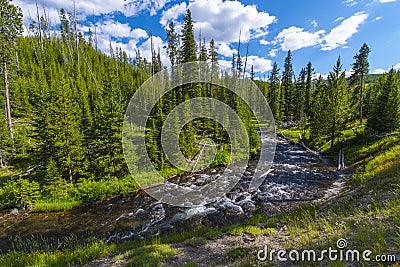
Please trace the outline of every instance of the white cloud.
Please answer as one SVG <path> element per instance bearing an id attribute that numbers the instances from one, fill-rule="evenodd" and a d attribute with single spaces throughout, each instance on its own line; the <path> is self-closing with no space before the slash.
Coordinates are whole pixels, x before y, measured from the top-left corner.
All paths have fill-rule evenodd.
<path id="1" fill-rule="evenodd" d="M 232 66 L 232 62 L 227 60 L 218 60 L 219 66 L 222 71 L 226 71 L 230 70 Z"/>
<path id="2" fill-rule="evenodd" d="M 181 15 L 186 13 L 187 7 L 186 3 L 184 2 L 180 3 L 182 4 L 177 4 L 173 6 L 167 10 L 163 11 L 160 20 L 160 24 L 165 27 L 171 20 L 174 21 Z"/>
<path id="3" fill-rule="evenodd" d="M 313 27 L 316 28 L 318 25 L 317 21 L 315 20 L 313 20 L 310 22 Z"/>
<path id="4" fill-rule="evenodd" d="M 392 69 L 399 70 L 400 70 L 400 63 L 398 63 L 392 67 L 394 68 Z"/>
<path id="5" fill-rule="evenodd" d="M 375 74 L 382 74 L 386 72 L 386 70 L 379 68 L 374 70 L 370 73 Z"/>
<path id="6" fill-rule="evenodd" d="M 268 71 L 272 70 L 272 61 L 268 59 L 262 57 L 256 56 L 248 56 L 247 60 L 246 69 L 246 73 L 249 73 L 251 69 L 251 66 L 253 66 L 255 72 L 258 73 L 264 73 Z M 232 66 L 232 62 L 227 60 L 218 60 L 219 64 L 220 67 L 222 71 L 230 71 L 230 70 Z M 244 57 L 243 60 L 245 60 Z"/>
<path id="7" fill-rule="evenodd" d="M 348 6 L 353 6 L 357 4 L 358 2 L 355 0 L 345 0 L 342 2 Z"/>
<path id="8" fill-rule="evenodd" d="M 170 2 L 172 0 L 139 0 L 135 1 L 117 0 L 77 0 L 75 1 L 77 15 L 81 18 L 85 18 L 87 16 L 93 15 L 109 14 L 118 11 L 127 16 L 133 16 L 137 15 L 141 12 L 147 11 L 152 15 L 156 14 L 156 12 L 164 7 L 166 3 Z M 53 18 L 58 20 L 58 16 L 57 11 L 63 8 L 68 12 L 73 12 L 73 1 L 57 0 L 42 0 L 38 2 L 40 6 L 40 10 L 42 13 L 43 6 L 46 10 L 50 10 L 53 14 Z M 23 8 L 24 16 L 31 12 L 31 16 L 36 14 L 36 0 L 16 0 L 15 3 Z"/>
<path id="9" fill-rule="evenodd" d="M 338 17 L 337 20 L 336 18 L 334 22 L 336 22 L 340 21 L 344 19 L 344 17 Z"/>
<path id="10" fill-rule="evenodd" d="M 261 39 L 259 42 L 261 45 L 268 45 L 271 43 L 269 41 Z"/>
<path id="11" fill-rule="evenodd" d="M 381 16 L 376 17 L 373 21 L 374 22 L 381 20 L 383 17 Z"/>
<path id="12" fill-rule="evenodd" d="M 394 2 L 397 0 L 379 0 L 380 3 L 385 3 Z"/>
<path id="13" fill-rule="evenodd" d="M 139 40 L 139 39 L 148 37 L 148 35 L 146 31 L 142 29 L 138 28 L 132 30 L 129 24 L 123 24 L 117 21 L 107 20 L 105 21 L 96 23 L 97 29 L 97 33 L 101 35 L 103 34 L 106 35 L 111 36 L 118 39 L 123 38 L 130 38 L 135 40 Z"/>
<path id="14" fill-rule="evenodd" d="M 248 41 L 251 37 L 259 37 L 267 35 L 268 33 L 267 29 L 270 24 L 276 21 L 276 18 L 265 12 L 258 12 L 256 5 L 245 5 L 235 0 L 233 1 L 211 0 L 195 0 L 189 3 L 189 9 L 191 10 L 196 34 L 201 30 L 203 36 L 207 39 L 213 38 L 218 43 L 224 42 L 228 43 L 237 41 L 241 30 L 241 40 L 244 42 Z"/>
<path id="15" fill-rule="evenodd" d="M 263 73 L 272 70 L 272 61 L 268 59 L 262 57 L 254 56 L 248 56 L 247 63 L 247 70 L 248 72 L 251 68 L 252 65 L 253 67 L 255 72 L 259 72 Z"/>
<path id="16" fill-rule="evenodd" d="M 161 60 L 164 65 L 169 66 L 169 61 L 168 56 L 163 48 L 166 45 L 160 36 L 153 36 L 153 46 L 156 53 L 160 50 L 160 54 Z M 140 50 L 141 56 L 146 58 L 151 61 L 151 40 L 149 37 L 146 41 L 141 44 L 138 48 Z"/>
<path id="17" fill-rule="evenodd" d="M 273 57 L 271 58 L 276 57 L 278 50 L 279 49 L 271 49 L 268 55 L 270 56 L 268 57 Z"/>
<path id="18" fill-rule="evenodd" d="M 285 51 L 292 50 L 292 51 L 307 47 L 313 46 L 317 45 L 320 41 L 321 37 L 325 32 L 323 29 L 313 33 L 304 31 L 305 29 L 292 26 L 287 29 L 283 29 L 277 36 L 275 39 L 275 43 L 280 43 L 282 50 Z"/>
<path id="19" fill-rule="evenodd" d="M 322 78 L 322 79 L 326 80 L 328 78 L 329 74 L 314 73 L 312 77 L 312 79 L 316 79 L 315 80 L 319 79 L 320 75 Z"/>
<path id="20" fill-rule="evenodd" d="M 231 49 L 227 43 L 222 43 L 218 46 L 217 50 L 218 54 L 219 54 L 225 57 L 232 57 L 233 54 L 237 54 L 237 50 L 235 49 Z"/>
<path id="21" fill-rule="evenodd" d="M 354 34 L 358 32 L 358 27 L 368 18 L 368 14 L 364 12 L 358 12 L 352 16 L 342 21 L 342 23 L 330 31 L 330 33 L 323 37 L 323 42 L 321 50 L 328 51 L 332 50 L 342 45 L 346 44 L 348 39 L 352 37 Z"/>
<path id="22" fill-rule="evenodd" d="M 397 71 L 400 70 L 400 63 L 397 63 L 397 64 L 386 70 L 381 68 L 376 69 L 371 72 L 373 74 L 383 74 L 389 72 L 392 68 Z"/>

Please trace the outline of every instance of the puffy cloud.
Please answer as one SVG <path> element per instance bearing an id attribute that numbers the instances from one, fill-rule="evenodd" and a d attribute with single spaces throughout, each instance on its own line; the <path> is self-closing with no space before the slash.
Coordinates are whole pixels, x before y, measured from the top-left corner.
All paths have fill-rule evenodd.
<path id="1" fill-rule="evenodd" d="M 279 49 L 271 49 L 268 55 L 270 56 L 268 57 L 273 57 L 271 58 L 276 57 L 278 50 Z"/>
<path id="2" fill-rule="evenodd" d="M 187 7 L 186 3 L 184 2 L 180 3 L 182 4 L 177 4 L 173 6 L 167 10 L 163 11 L 160 20 L 160 24 L 165 27 L 167 25 L 169 21 L 174 21 L 181 15 L 186 13 Z"/>
<path id="3" fill-rule="evenodd" d="M 268 59 L 262 57 L 256 56 L 248 56 L 247 61 L 246 69 L 246 73 L 250 73 L 251 66 L 253 66 L 255 72 L 258 73 L 264 73 L 269 71 L 272 70 L 272 61 Z M 227 60 L 218 60 L 220 68 L 224 71 L 228 71 L 230 70 L 232 66 L 232 62 Z M 243 60 L 245 60 L 244 57 Z"/>
<path id="4" fill-rule="evenodd" d="M 227 43 L 222 43 L 218 46 L 217 50 L 218 54 L 219 54 L 225 57 L 232 57 L 232 55 L 237 53 L 237 50 L 235 49 L 231 49 Z"/>
<path id="5" fill-rule="evenodd" d="M 254 56 L 248 56 L 247 62 L 247 66 L 248 72 L 251 68 L 252 65 L 253 67 L 255 72 L 258 72 L 263 73 L 272 70 L 272 61 L 268 59 L 262 57 Z"/>
<path id="6" fill-rule="evenodd" d="M 320 43 L 321 36 L 326 32 L 323 29 L 313 33 L 304 31 L 305 29 L 292 26 L 287 29 L 283 29 L 276 37 L 274 43 L 280 43 L 282 50 L 286 51 L 290 50 L 294 51 L 306 47 L 314 46 Z"/>
<path id="7" fill-rule="evenodd" d="M 163 48 L 166 45 L 160 36 L 153 36 L 153 46 L 156 53 L 158 53 L 159 50 L 162 63 L 167 66 L 171 65 L 170 64 L 168 56 L 166 52 Z M 147 58 L 145 59 L 151 60 L 151 40 L 149 37 L 146 41 L 141 44 L 138 48 L 140 50 L 141 56 Z"/>
<path id="8" fill-rule="evenodd" d="M 400 70 L 400 63 L 397 63 L 397 64 L 386 70 L 381 68 L 376 69 L 371 72 L 373 74 L 383 74 L 389 72 L 392 68 L 397 71 Z"/>
<path id="9" fill-rule="evenodd" d="M 134 16 L 139 14 L 140 12 L 147 11 L 152 15 L 156 14 L 156 12 L 164 7 L 166 3 L 170 2 L 172 0 L 140 0 L 136 1 L 116 0 L 76 0 L 75 4 L 77 13 L 78 16 L 84 18 L 89 15 L 111 14 L 117 11 L 121 12 L 127 16 Z M 73 12 L 73 1 L 55 0 L 43 0 L 39 1 L 40 9 L 44 8 L 52 13 L 54 19 L 58 19 L 57 10 L 64 8 L 66 11 Z M 21 7 L 26 15 L 30 13 L 33 15 L 36 14 L 36 0 L 16 0 L 15 3 Z"/>
<path id="10" fill-rule="evenodd" d="M 265 12 L 258 12 L 256 5 L 245 5 L 236 0 L 232 1 L 212 0 L 195 0 L 189 4 L 194 22 L 195 31 L 198 32 L 201 30 L 203 36 L 207 39 L 213 38 L 218 43 L 226 42 L 226 43 L 238 41 L 239 33 L 241 30 L 241 40 L 245 42 L 249 40 L 252 37 L 259 37 L 267 35 L 268 33 L 267 29 L 270 24 L 276 21 L 276 18 Z"/>
<path id="11" fill-rule="evenodd" d="M 123 38 L 128 38 L 132 39 L 137 40 L 148 37 L 148 35 L 146 31 L 140 28 L 132 29 L 131 28 L 129 24 L 123 24 L 117 21 L 107 20 L 105 21 L 96 23 L 97 31 L 100 35 L 104 34 L 118 39 Z"/>
<path id="12" fill-rule="evenodd" d="M 321 50 L 328 51 L 332 50 L 342 45 L 346 44 L 348 39 L 352 37 L 354 34 L 358 32 L 358 27 L 368 18 L 368 14 L 364 12 L 358 12 L 352 16 L 342 21 L 342 23 L 330 31 L 330 33 L 324 36 Z"/>
<path id="13" fill-rule="evenodd" d="M 374 70 L 370 73 L 375 74 L 382 74 L 386 72 L 386 70 L 379 68 Z"/>

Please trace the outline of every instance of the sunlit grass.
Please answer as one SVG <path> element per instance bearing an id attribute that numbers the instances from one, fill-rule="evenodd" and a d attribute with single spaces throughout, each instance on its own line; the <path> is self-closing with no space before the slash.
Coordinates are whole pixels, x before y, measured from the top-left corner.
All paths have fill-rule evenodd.
<path id="1" fill-rule="evenodd" d="M 72 201 L 64 200 L 50 201 L 42 200 L 44 201 L 39 201 L 34 203 L 33 207 L 33 211 L 36 212 L 46 212 L 59 211 L 63 211 L 70 210 L 77 207 L 82 204 L 80 201 Z"/>

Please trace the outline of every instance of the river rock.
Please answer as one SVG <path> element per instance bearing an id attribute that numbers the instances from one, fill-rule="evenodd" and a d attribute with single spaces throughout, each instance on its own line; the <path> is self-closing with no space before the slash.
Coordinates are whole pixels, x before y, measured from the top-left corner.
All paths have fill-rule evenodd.
<path id="1" fill-rule="evenodd" d="M 238 204 L 242 209 L 245 212 L 251 212 L 255 211 L 256 207 L 253 201 L 247 199 L 237 202 L 237 206 Z"/>
<path id="2" fill-rule="evenodd" d="M 18 215 L 19 211 L 17 208 L 15 208 L 10 211 L 10 215 Z"/>

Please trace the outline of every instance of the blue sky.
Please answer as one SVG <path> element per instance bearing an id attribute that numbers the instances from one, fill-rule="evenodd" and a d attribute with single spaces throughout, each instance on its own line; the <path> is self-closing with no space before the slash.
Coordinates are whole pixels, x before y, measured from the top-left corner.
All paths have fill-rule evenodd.
<path id="1" fill-rule="evenodd" d="M 191 9 L 195 25 L 195 32 L 197 39 L 200 32 L 208 44 L 212 37 L 217 42 L 221 65 L 229 67 L 232 55 L 236 51 L 240 30 L 242 43 L 240 54 L 244 55 L 247 43 L 249 43 L 249 54 L 248 65 L 253 65 L 261 79 L 267 74 L 275 60 L 281 69 L 288 49 L 292 50 L 294 67 L 296 75 L 311 60 L 317 73 L 326 74 L 331 70 L 339 55 L 341 56 L 344 69 L 350 71 L 354 56 L 365 41 L 371 49 L 370 58 L 370 73 L 382 73 L 393 67 L 400 70 L 400 25 L 399 21 L 400 9 L 400 0 L 332 0 L 328 1 L 306 0 L 299 1 L 287 0 L 237 0 L 233 1 L 213 0 L 193 0 L 189 1 L 175 0 L 76 0 L 79 29 L 87 34 L 89 28 L 98 33 L 98 47 L 105 52 L 109 50 L 110 39 L 113 47 L 120 47 L 133 56 L 138 48 L 146 58 L 150 55 L 150 34 L 152 30 L 155 49 L 160 48 L 163 62 L 168 65 L 168 59 L 163 49 L 165 37 L 165 27 L 169 21 L 174 21 L 179 28 L 187 8 Z M 58 10 L 62 7 L 71 13 L 73 9 L 73 0 L 38 0 L 41 14 L 45 10 L 52 24 L 58 23 Z M 35 0 L 14 0 L 14 3 L 22 7 L 26 26 L 36 13 Z"/>

